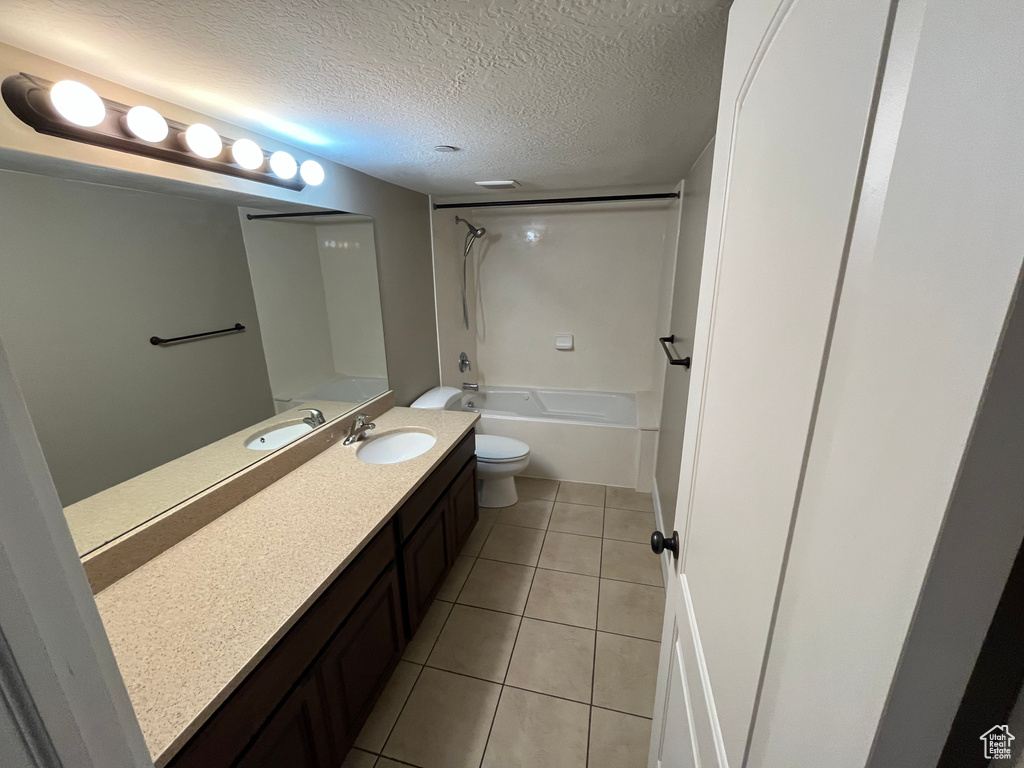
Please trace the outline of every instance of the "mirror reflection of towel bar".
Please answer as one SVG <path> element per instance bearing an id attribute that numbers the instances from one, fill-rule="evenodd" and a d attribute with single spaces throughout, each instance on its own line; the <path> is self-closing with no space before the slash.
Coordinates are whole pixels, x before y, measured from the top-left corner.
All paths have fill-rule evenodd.
<path id="1" fill-rule="evenodd" d="M 165 345 L 177 342 L 228 333 L 232 333 L 245 330 L 245 326 L 237 322 L 233 327 L 229 328 L 195 334 L 188 335 L 165 339 L 155 336 L 150 337 L 150 343 L 153 345 Z"/>
<path id="2" fill-rule="evenodd" d="M 674 335 L 670 335 L 665 337 L 659 337 L 659 341 L 664 349 L 670 365 L 681 365 L 689 369 L 691 362 L 691 357 L 680 358 L 674 355 L 674 349 L 669 347 L 674 343 Z"/>

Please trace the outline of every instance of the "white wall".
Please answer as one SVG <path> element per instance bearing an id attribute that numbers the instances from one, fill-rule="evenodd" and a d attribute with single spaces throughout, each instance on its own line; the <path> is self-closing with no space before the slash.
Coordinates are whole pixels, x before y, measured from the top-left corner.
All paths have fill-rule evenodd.
<path id="1" fill-rule="evenodd" d="M 651 391 L 657 331 L 659 284 L 671 223 L 670 206 L 663 203 L 610 204 L 487 209 L 440 210 L 433 213 L 435 272 L 442 378 L 446 385 L 478 380 L 491 385 L 512 385 L 626 392 Z M 488 231 L 473 247 L 476 270 L 469 271 L 471 330 L 463 330 L 460 291 L 465 226 L 454 222 L 455 212 Z M 574 333 L 575 350 L 567 352 L 554 349 L 555 333 Z M 467 351 L 474 363 L 473 376 L 460 374 L 456 366 L 459 351 Z"/>
<path id="2" fill-rule="evenodd" d="M 178 194 L 216 196 L 239 203 L 239 196 L 250 196 L 247 205 L 282 208 L 291 203 L 357 212 L 374 217 L 376 224 L 375 242 L 379 254 L 381 302 L 389 377 L 397 405 L 408 404 L 420 393 L 438 383 L 436 326 L 434 314 L 428 197 L 318 157 L 328 174 L 323 185 L 298 192 L 39 134 L 4 108 L 0 110 L 0 167 L 117 184 Z M 184 122 L 203 121 L 231 138 L 250 137 L 269 150 L 286 149 L 303 160 L 313 155 L 309 152 L 163 101 L 0 43 L 0 77 L 24 71 L 52 80 L 70 77 L 89 84 L 101 94 L 124 103 L 147 103 L 171 118 Z"/>
<path id="3" fill-rule="evenodd" d="M 0 233 L 0 334 L 24 394 L 62 502 L 68 505 L 273 415 L 273 408 L 237 210 L 230 205 L 0 170 Z M 169 337 L 233 326 L 237 321 L 246 326 L 245 332 L 169 347 L 152 346 L 150 336 Z"/>
<path id="4" fill-rule="evenodd" d="M 675 335 L 677 353 L 685 357 L 692 354 L 709 205 L 714 145 L 713 140 L 698 159 L 684 180 L 677 253 L 671 289 L 671 315 L 663 333 Z M 664 369 L 655 476 L 665 531 L 674 530 L 690 374 L 690 369 L 680 366 L 665 365 Z"/>
<path id="5" fill-rule="evenodd" d="M 374 235 L 374 221 L 360 218 L 356 220 L 340 220 L 336 223 L 325 223 L 316 225 L 316 240 L 319 256 L 335 371 L 350 376 L 387 378 L 383 330 L 381 320 L 377 262 Z"/>
<path id="6" fill-rule="evenodd" d="M 275 400 L 290 400 L 312 389 L 332 376 L 335 370 L 324 285 L 318 249 L 316 229 L 313 225 L 271 220 L 246 220 L 247 213 L 267 213 L 261 209 L 239 208 L 238 215 L 241 225 L 256 304 L 261 322 L 262 339 L 271 389 Z"/>

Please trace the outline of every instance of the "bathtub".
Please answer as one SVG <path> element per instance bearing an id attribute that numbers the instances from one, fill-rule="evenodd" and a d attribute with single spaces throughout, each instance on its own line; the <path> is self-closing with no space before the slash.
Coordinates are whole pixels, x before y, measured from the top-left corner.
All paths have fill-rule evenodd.
<path id="1" fill-rule="evenodd" d="M 531 446 L 530 463 L 523 475 L 636 488 L 641 449 L 641 432 L 638 428 L 636 398 L 630 393 L 482 386 L 479 392 L 468 392 L 461 399 L 460 409 L 478 413 L 482 416 L 476 430 L 483 434 L 501 435 L 519 439 Z"/>

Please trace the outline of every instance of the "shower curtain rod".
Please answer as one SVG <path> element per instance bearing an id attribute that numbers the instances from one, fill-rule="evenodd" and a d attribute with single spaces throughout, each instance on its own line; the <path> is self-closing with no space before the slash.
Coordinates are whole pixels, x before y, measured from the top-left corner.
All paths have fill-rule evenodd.
<path id="1" fill-rule="evenodd" d="M 559 204 L 580 203 L 611 202 L 662 199 L 679 199 L 679 192 L 659 193 L 628 195 L 619 195 L 563 198 L 520 200 L 486 201 L 463 203 L 440 203 L 434 204 L 433 209 L 501 207 L 511 206 Z"/>
<path id="2" fill-rule="evenodd" d="M 339 210 L 326 210 L 324 211 L 302 212 L 274 214 L 247 214 L 246 217 L 249 220 L 274 219 L 284 218 L 305 217 L 333 215 L 350 214 L 350 212 Z"/>

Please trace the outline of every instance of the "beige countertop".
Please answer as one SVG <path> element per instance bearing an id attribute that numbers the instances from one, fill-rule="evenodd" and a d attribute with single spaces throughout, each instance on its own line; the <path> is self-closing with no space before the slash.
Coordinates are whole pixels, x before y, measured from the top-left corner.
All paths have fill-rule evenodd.
<path id="1" fill-rule="evenodd" d="M 267 456 L 274 451 L 255 451 L 244 447 L 248 437 L 273 425 L 299 421 L 303 416 L 296 411 L 307 408 L 319 408 L 329 422 L 358 408 L 360 404 L 329 401 L 309 401 L 264 420 L 66 507 L 64 512 L 79 555 L 87 554 L 176 505 Z"/>
<path id="2" fill-rule="evenodd" d="M 377 419 L 374 435 L 409 427 L 422 428 L 437 437 L 437 443 L 423 455 L 395 465 L 369 465 L 356 459 L 354 447 L 334 445 L 95 596 L 105 628 L 152 756 L 158 767 L 167 763 L 384 524 L 479 419 L 475 413 L 394 408 Z"/>

